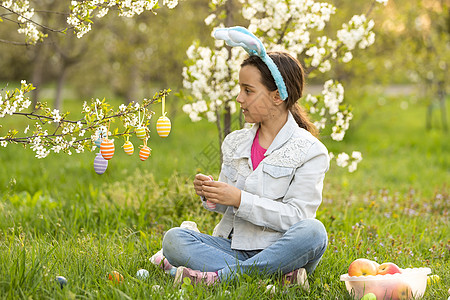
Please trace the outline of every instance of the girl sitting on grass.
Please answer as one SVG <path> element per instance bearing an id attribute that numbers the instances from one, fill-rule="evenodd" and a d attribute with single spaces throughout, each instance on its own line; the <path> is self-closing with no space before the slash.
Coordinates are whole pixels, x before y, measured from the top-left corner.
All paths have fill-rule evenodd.
<path id="1" fill-rule="evenodd" d="M 195 283 L 211 284 L 233 280 L 237 274 L 256 272 L 268 274 L 281 273 L 286 282 L 297 283 L 308 289 L 307 274 L 314 271 L 325 251 L 327 244 L 327 233 L 322 223 L 314 218 L 321 202 L 324 176 L 329 167 L 328 151 L 316 137 L 316 129 L 297 102 L 301 98 L 304 84 L 304 74 L 300 63 L 287 53 L 279 52 L 266 53 L 260 41 L 243 27 L 233 27 L 216 30 L 214 37 L 225 40 L 230 46 L 242 46 L 250 55 L 241 65 L 239 76 L 240 93 L 237 98 L 246 122 L 255 124 L 252 128 L 234 131 L 225 138 L 222 146 L 223 162 L 218 181 L 213 181 L 208 175 L 196 174 L 193 187 L 201 198 L 206 209 L 223 214 L 223 218 L 215 228 L 212 236 L 179 227 L 170 229 L 165 235 L 163 241 L 163 254 L 170 263 L 177 267 L 175 282 L 182 282 L 183 277 L 189 277 Z"/>

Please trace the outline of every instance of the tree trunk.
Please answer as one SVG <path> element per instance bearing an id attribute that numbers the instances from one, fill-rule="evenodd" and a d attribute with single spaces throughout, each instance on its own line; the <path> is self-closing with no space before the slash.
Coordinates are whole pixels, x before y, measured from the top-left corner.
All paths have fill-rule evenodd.
<path id="1" fill-rule="evenodd" d="M 68 67 L 69 66 L 65 63 L 64 62 L 61 66 L 61 68 L 59 76 L 57 82 L 57 86 L 55 98 L 54 108 L 58 110 L 61 110 L 63 100 L 62 98 L 62 94 L 64 86 L 66 76 Z"/>
<path id="2" fill-rule="evenodd" d="M 234 25 L 234 18 L 233 14 L 235 7 L 233 3 L 233 0 L 228 0 L 225 4 L 225 9 L 226 15 L 225 22 L 224 22 L 226 27 L 230 27 Z M 231 111 L 229 106 L 225 103 L 224 123 L 223 132 L 223 137 L 222 141 L 231 131 Z M 231 51 L 229 47 L 228 49 L 229 55 L 231 55 Z M 229 76 L 228 80 L 232 80 L 231 76 Z M 231 72 L 231 70 L 229 70 L 229 75 Z M 230 99 L 229 101 L 235 101 L 231 99 Z"/>
<path id="3" fill-rule="evenodd" d="M 447 116 L 446 105 L 446 99 L 445 84 L 444 82 L 440 82 L 438 86 L 438 99 L 440 104 L 441 116 L 442 127 L 445 132 L 448 132 Z"/>
<path id="4" fill-rule="evenodd" d="M 427 107 L 426 122 L 426 128 L 427 130 L 431 130 L 432 126 L 432 115 L 433 107 L 433 103 L 429 103 Z"/>
<path id="5" fill-rule="evenodd" d="M 137 100 L 136 97 L 136 90 L 138 87 L 137 80 L 139 79 L 138 72 L 138 68 L 134 65 L 133 64 L 129 70 L 129 83 L 125 93 L 125 103 L 130 103 Z"/>
<path id="6" fill-rule="evenodd" d="M 35 47 L 35 55 L 33 61 L 33 70 L 31 79 L 31 83 L 37 88 L 33 90 L 32 95 L 32 99 L 33 109 L 34 109 L 39 99 L 39 94 L 43 80 L 43 71 L 45 60 L 45 51 L 43 50 L 44 44 L 40 43 L 38 43 Z"/>

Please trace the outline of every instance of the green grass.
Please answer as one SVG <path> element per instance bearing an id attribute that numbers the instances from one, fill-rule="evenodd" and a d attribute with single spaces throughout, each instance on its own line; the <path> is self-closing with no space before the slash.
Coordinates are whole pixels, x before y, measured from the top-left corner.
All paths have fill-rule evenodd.
<path id="1" fill-rule="evenodd" d="M 198 171 L 217 174 L 217 162 L 209 160 L 208 148 L 217 144 L 215 125 L 204 122 L 191 123 L 185 115 L 172 113 L 180 103 L 175 103 L 169 113 L 174 129 L 166 140 L 153 134 L 149 143 L 153 151 L 150 159 L 142 163 L 136 155 L 130 157 L 118 149 L 106 173 L 100 176 L 93 171 L 94 152 L 75 155 L 54 155 L 42 160 L 35 159 L 31 150 L 15 146 L 0 149 L 0 270 L 0 298 L 71 299 L 91 298 L 106 299 L 270 299 L 350 299 L 339 276 L 345 273 L 351 261 L 359 257 L 393 262 L 402 267 L 430 267 L 442 280 L 427 287 L 424 299 L 446 299 L 450 281 L 449 250 L 450 246 L 449 214 L 450 150 L 449 135 L 439 130 L 425 131 L 424 126 L 425 109 L 419 104 L 411 104 L 407 110 L 399 109 L 402 99 L 391 99 L 387 104 L 364 110 L 368 114 L 356 120 L 344 143 L 335 143 L 324 137 L 323 141 L 332 152 L 360 150 L 364 158 L 354 174 L 333 165 L 325 178 L 324 199 L 316 217 L 325 224 L 329 234 L 329 246 L 315 273 L 309 277 L 311 290 L 308 294 L 296 288 L 281 289 L 278 279 L 244 275 L 238 282 L 210 287 L 173 287 L 171 278 L 152 265 L 148 260 L 161 246 L 161 239 L 165 231 L 185 220 L 195 221 L 202 232 L 210 233 L 220 217 L 202 209 L 191 187 L 194 174 Z M 122 284 L 114 284 L 107 279 L 107 274 L 113 270 L 119 271 L 126 278 Z M 134 276 L 139 268 L 149 269 L 150 277 L 142 282 Z M 61 290 L 54 280 L 59 275 L 66 277 L 69 284 Z M 260 280 L 277 286 L 273 296 L 260 284 Z M 77 110 L 80 103 L 68 101 L 67 110 Z M 1 125 L 12 126 L 12 120 L 5 118 Z M 363 111 L 356 111 L 355 116 L 363 116 Z"/>

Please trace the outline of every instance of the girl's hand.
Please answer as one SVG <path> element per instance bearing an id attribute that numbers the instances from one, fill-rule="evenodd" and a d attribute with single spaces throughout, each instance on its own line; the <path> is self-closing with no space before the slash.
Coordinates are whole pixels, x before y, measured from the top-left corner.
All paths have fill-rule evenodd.
<path id="1" fill-rule="evenodd" d="M 203 192 L 203 182 L 209 181 L 212 179 L 208 176 L 203 174 L 196 174 L 195 178 L 193 182 L 195 191 L 196 191 L 196 194 L 202 197 L 204 197 L 205 196 Z"/>
<path id="2" fill-rule="evenodd" d="M 241 198 L 241 190 L 231 185 L 222 182 L 206 180 L 202 182 L 202 194 L 211 202 L 229 206 L 233 206 L 239 209 Z"/>

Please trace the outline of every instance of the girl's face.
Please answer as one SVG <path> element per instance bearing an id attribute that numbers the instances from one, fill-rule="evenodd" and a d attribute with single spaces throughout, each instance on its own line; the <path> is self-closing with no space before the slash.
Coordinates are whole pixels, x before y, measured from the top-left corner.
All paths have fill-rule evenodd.
<path id="1" fill-rule="evenodd" d="M 240 92 L 236 100 L 240 105 L 246 122 L 251 123 L 255 123 L 264 122 L 272 118 L 276 115 L 276 111 L 280 109 L 279 105 L 274 104 L 277 95 L 277 91 L 269 91 L 261 82 L 261 73 L 255 66 L 247 65 L 242 67 L 239 73 L 239 78 Z"/>

